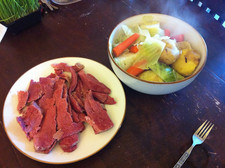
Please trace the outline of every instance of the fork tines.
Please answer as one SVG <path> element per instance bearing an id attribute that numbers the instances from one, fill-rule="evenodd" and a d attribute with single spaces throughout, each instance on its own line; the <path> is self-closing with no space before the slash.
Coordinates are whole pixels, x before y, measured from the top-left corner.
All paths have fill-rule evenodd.
<path id="1" fill-rule="evenodd" d="M 204 139 L 207 137 L 214 125 L 215 124 L 213 124 L 209 121 L 206 120 L 197 130 L 195 133 L 199 136 Z"/>

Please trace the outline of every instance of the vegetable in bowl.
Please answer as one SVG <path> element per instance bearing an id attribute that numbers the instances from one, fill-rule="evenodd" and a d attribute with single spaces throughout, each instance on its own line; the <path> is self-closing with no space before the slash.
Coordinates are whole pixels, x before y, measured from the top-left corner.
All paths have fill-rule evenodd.
<path id="1" fill-rule="evenodd" d="M 114 37 L 112 45 L 112 51 L 114 60 L 118 65 L 122 69 L 128 73 L 134 76 L 143 80 L 154 82 L 172 82 L 181 80 L 193 74 L 200 61 L 201 57 L 199 53 L 193 49 L 191 45 L 185 38 L 184 34 L 178 34 L 174 36 L 170 36 L 172 30 L 162 28 L 159 21 L 157 21 L 154 17 L 150 16 L 143 16 L 142 22 L 134 25 L 123 24 L 115 37 Z"/>

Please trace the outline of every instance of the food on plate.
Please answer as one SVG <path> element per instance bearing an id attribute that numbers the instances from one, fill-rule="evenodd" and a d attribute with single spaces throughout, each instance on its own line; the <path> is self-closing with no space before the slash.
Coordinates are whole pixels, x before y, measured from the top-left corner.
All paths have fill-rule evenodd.
<path id="1" fill-rule="evenodd" d="M 110 96 L 111 90 L 91 74 L 85 72 L 85 67 L 81 64 L 77 62 L 74 66 L 70 66 L 64 63 L 57 64 L 53 64 L 54 72 L 45 77 L 40 77 L 38 81 L 31 80 L 27 91 L 18 91 L 18 102 L 17 109 L 20 115 L 17 117 L 17 121 L 25 133 L 27 138 L 29 141 L 33 140 L 34 148 L 36 152 L 48 154 L 55 146 L 58 143 L 61 148 L 64 152 L 71 152 L 75 150 L 79 141 L 79 135 L 85 128 L 84 122 L 91 125 L 95 134 L 99 134 L 112 128 L 114 124 L 110 118 L 104 105 L 107 104 L 111 105 L 116 104 L 114 98 Z"/>
<path id="2" fill-rule="evenodd" d="M 201 57 L 199 53 L 195 50 L 194 50 L 189 42 L 185 40 L 184 34 L 177 34 L 171 30 L 162 28 L 159 22 L 151 16 L 150 17 L 144 16 L 141 23 L 130 25 L 122 25 L 120 30 L 118 30 L 113 40 L 112 47 L 112 53 L 115 61 L 119 67 L 128 73 L 139 78 L 143 80 L 157 82 L 172 82 L 180 80 L 193 74 L 200 61 Z"/>

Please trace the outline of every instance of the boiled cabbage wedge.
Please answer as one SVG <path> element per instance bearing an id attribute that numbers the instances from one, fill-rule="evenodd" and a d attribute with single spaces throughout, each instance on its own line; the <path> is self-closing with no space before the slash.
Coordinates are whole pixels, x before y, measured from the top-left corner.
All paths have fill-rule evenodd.
<path id="1" fill-rule="evenodd" d="M 150 69 L 154 72 L 165 82 L 171 82 L 181 80 L 185 78 L 174 70 L 174 69 L 167 65 L 162 63 L 156 62 L 158 63 L 149 66 Z"/>

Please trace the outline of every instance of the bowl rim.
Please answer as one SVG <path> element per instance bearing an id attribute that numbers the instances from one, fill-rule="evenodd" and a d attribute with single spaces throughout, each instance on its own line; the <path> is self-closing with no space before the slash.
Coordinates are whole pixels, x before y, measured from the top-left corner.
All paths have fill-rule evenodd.
<path id="1" fill-rule="evenodd" d="M 118 68 L 124 73 L 131 77 L 131 78 L 138 79 L 136 80 L 151 84 L 157 84 L 164 85 L 180 83 L 184 82 L 194 77 L 198 77 L 196 76 L 201 72 L 205 65 L 207 60 L 208 54 L 207 46 L 205 41 L 201 34 L 192 26 L 188 23 L 176 17 L 169 15 L 157 13 L 144 13 L 142 14 L 134 15 L 127 18 L 121 21 L 114 27 L 109 36 L 108 41 L 108 49 L 107 47 L 108 54 L 110 58 L 116 66 Z M 178 20 L 190 26 L 193 30 L 194 31 L 198 34 L 203 44 L 204 50 L 206 51 L 205 58 L 205 59 L 201 67 L 195 72 L 191 75 L 181 80 L 170 82 L 157 82 L 147 81 L 139 78 L 128 73 L 119 66 L 115 61 L 110 51 L 109 46 L 109 42 L 111 38 L 112 34 L 117 27 L 124 22 L 129 19 L 133 18 L 134 17 L 143 16 L 146 15 L 153 15 L 157 16 L 158 15 L 163 16 L 170 17 L 174 19 Z"/>

